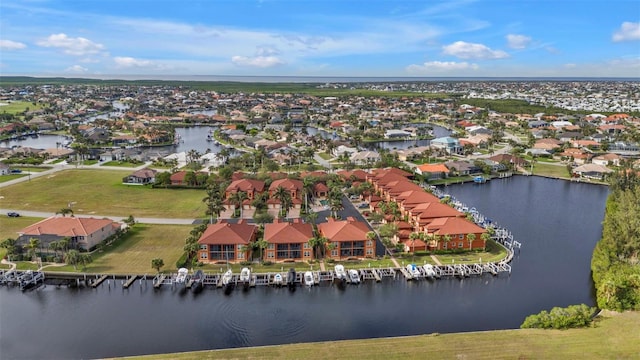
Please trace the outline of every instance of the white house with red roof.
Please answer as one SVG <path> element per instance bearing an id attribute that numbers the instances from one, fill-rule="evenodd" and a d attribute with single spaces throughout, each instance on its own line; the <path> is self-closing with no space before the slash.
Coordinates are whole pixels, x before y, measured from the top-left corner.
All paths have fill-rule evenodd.
<path id="1" fill-rule="evenodd" d="M 69 238 L 69 247 L 87 250 L 94 248 L 98 244 L 114 234 L 122 228 L 122 224 L 109 219 L 55 216 L 40 221 L 23 229 L 18 232 L 19 236 L 16 242 L 20 245 L 24 245 L 28 244 L 31 238 L 39 239 L 41 247 L 46 248 L 51 242 L 61 240 L 65 238 Z"/>

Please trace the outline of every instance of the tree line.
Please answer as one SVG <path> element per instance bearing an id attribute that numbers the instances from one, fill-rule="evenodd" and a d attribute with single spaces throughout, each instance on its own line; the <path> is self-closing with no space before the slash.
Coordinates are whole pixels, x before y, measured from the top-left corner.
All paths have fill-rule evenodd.
<path id="1" fill-rule="evenodd" d="M 605 216 L 603 224 L 603 232 L 601 240 L 597 243 L 592 256 L 591 268 L 596 290 L 597 303 L 599 308 L 619 311 L 630 310 L 640 310 L 640 178 L 634 170 L 627 168 L 614 175 L 611 180 L 611 192 L 607 200 Z"/>

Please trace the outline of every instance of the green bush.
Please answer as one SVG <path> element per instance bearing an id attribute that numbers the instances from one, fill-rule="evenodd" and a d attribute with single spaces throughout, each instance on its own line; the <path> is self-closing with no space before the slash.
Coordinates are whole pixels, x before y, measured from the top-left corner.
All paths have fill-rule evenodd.
<path id="1" fill-rule="evenodd" d="M 335 259 L 329 258 L 331 259 L 328 259 L 326 260 L 328 264 L 331 264 L 335 263 Z"/>
<path id="2" fill-rule="evenodd" d="M 269 266 L 273 265 L 273 262 L 271 261 L 267 261 L 269 260 L 263 262 L 264 267 L 265 266 Z"/>
<path id="3" fill-rule="evenodd" d="M 246 266 L 250 266 L 252 263 L 249 261 L 243 261 L 239 263 L 241 264 L 239 265 Z"/>
<path id="4" fill-rule="evenodd" d="M 566 308 L 555 307 L 549 312 L 544 310 L 538 314 L 528 316 L 521 325 L 521 328 L 563 329 L 582 327 L 588 326 L 592 321 L 592 317 L 596 310 L 596 309 L 583 304 L 579 305 L 572 305 Z"/>
<path id="5" fill-rule="evenodd" d="M 184 252 L 182 256 L 176 261 L 176 268 L 184 268 L 188 260 L 188 253 L 186 252 Z"/>

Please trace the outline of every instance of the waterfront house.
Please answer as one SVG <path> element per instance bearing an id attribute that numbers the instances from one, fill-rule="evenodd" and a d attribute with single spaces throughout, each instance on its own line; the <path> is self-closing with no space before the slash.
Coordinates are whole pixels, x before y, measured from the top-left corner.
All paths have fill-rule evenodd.
<path id="1" fill-rule="evenodd" d="M 240 179 L 232 181 L 230 185 L 229 184 L 225 190 L 225 198 L 228 199 L 234 194 L 238 192 L 243 192 L 247 194 L 247 199 L 251 200 L 255 199 L 256 195 L 263 192 L 265 187 L 265 182 L 260 180 L 250 179 Z"/>
<path id="2" fill-rule="evenodd" d="M 376 252 L 376 241 L 367 239 L 366 235 L 370 230 L 366 223 L 357 221 L 352 217 L 349 217 L 345 220 L 339 221 L 329 217 L 328 222 L 318 224 L 318 232 L 328 240 L 327 249 L 330 250 L 327 257 L 336 260 L 354 259 L 368 257 L 374 257 Z"/>
<path id="3" fill-rule="evenodd" d="M 155 182 L 155 177 L 158 171 L 154 169 L 144 168 L 146 169 L 141 169 L 136 171 L 129 175 L 123 178 L 123 183 L 126 184 L 140 185 L 151 184 Z"/>
<path id="4" fill-rule="evenodd" d="M 244 220 L 239 220 L 238 223 L 229 223 L 223 220 L 215 224 L 210 224 L 198 240 L 199 247 L 198 256 L 199 261 L 204 262 L 213 263 L 236 262 L 245 261 L 249 258 L 250 250 L 250 244 L 256 240 L 257 230 L 257 226 L 245 223 Z"/>
<path id="5" fill-rule="evenodd" d="M 113 235 L 122 228 L 122 224 L 109 219 L 71 217 L 53 216 L 38 222 L 18 231 L 18 235 L 17 243 L 23 246 L 29 244 L 31 238 L 39 239 L 41 248 L 47 248 L 51 242 L 69 238 L 69 248 L 89 250 L 95 247 L 99 243 Z"/>
<path id="6" fill-rule="evenodd" d="M 410 211 L 410 215 L 409 219 L 414 228 L 415 231 L 424 231 L 426 226 L 431 223 L 435 219 L 449 217 L 464 217 L 464 214 L 448 205 L 438 202 L 424 202 L 413 207 Z"/>
<path id="7" fill-rule="evenodd" d="M 426 163 L 416 167 L 416 173 L 420 174 L 431 180 L 436 179 L 440 179 L 447 178 L 449 174 L 450 170 L 443 164 L 439 163 L 435 164 Z"/>
<path id="8" fill-rule="evenodd" d="M 459 175 L 460 176 L 465 176 L 481 172 L 482 170 L 474 164 L 467 161 L 458 160 L 456 161 L 450 161 L 444 163 L 447 168 L 450 169 L 450 173 Z"/>
<path id="9" fill-rule="evenodd" d="M 444 217 L 433 219 L 425 228 L 428 236 L 432 239 L 429 243 L 429 247 L 436 250 L 459 249 L 484 249 L 486 245 L 485 241 L 481 236 L 488 231 L 463 217 Z M 474 234 L 476 239 L 470 239 L 469 235 Z"/>
<path id="10" fill-rule="evenodd" d="M 313 228 L 311 224 L 302 222 L 296 219 L 292 222 L 282 222 L 277 219 L 272 223 L 266 223 L 264 229 L 264 239 L 268 244 L 263 256 L 263 260 L 280 262 L 283 261 L 306 261 L 313 259 L 313 251 L 308 242 L 313 236 Z"/>
<path id="11" fill-rule="evenodd" d="M 614 171 L 604 166 L 596 164 L 590 163 L 589 164 L 585 164 L 577 167 L 572 170 L 573 175 L 577 177 L 587 178 L 588 179 L 603 180 L 605 176 L 613 172 Z"/>
<path id="12" fill-rule="evenodd" d="M 463 149 L 458 139 L 451 137 L 442 137 L 431 140 L 430 145 L 435 148 L 443 150 L 450 154 L 456 154 L 460 153 Z"/>
<path id="13" fill-rule="evenodd" d="M 619 166 L 621 161 L 622 157 L 616 154 L 611 153 L 607 153 L 602 155 L 594 157 L 591 163 L 603 166 L 613 165 L 614 166 Z"/>

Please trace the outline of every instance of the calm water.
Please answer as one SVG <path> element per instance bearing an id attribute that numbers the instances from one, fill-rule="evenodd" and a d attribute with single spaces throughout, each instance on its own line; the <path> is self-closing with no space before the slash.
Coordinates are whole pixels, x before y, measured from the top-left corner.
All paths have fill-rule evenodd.
<path id="1" fill-rule="evenodd" d="M 327 340 L 395 336 L 438 332 L 442 333 L 494 329 L 517 328 L 526 316 L 552 307 L 583 303 L 594 305 L 589 266 L 592 249 L 600 236 L 605 202 L 609 190 L 605 187 L 532 177 L 515 177 L 507 180 L 495 180 L 483 185 L 466 184 L 448 187 L 452 195 L 508 228 L 523 245 L 521 253 L 514 258 L 512 276 L 506 275 L 418 282 L 414 283 L 399 279 L 348 287 L 344 290 L 327 285 L 310 289 L 298 288 L 294 293 L 284 289 L 258 288 L 247 291 L 237 290 L 228 296 L 219 290 L 208 288 L 199 294 L 166 287 L 156 291 L 150 286 L 136 284 L 128 290 L 104 284 L 97 289 L 70 289 L 51 286 L 24 293 L 15 288 L 0 287 L 0 358 L 89 358 Z"/>
<path id="2" fill-rule="evenodd" d="M 11 147 L 16 146 L 29 147 L 37 149 L 55 149 L 58 142 L 58 147 L 66 141 L 71 141 L 72 139 L 68 137 L 57 135 L 48 135 L 40 135 L 37 137 L 26 136 L 23 140 L 18 140 L 0 141 L 0 147 Z"/>

